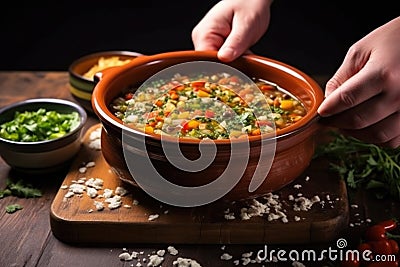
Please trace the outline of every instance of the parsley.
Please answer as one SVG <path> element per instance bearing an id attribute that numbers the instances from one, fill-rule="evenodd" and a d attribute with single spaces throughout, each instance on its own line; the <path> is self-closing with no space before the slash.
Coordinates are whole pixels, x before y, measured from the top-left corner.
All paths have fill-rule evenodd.
<path id="1" fill-rule="evenodd" d="M 12 194 L 11 190 L 7 188 L 3 190 L 0 190 L 0 199 L 5 198 L 3 197 L 11 196 Z"/>
<path id="2" fill-rule="evenodd" d="M 395 149 L 385 148 L 376 145 L 363 142 L 355 138 L 345 136 L 336 132 L 332 132 L 334 139 L 328 143 L 317 147 L 314 157 L 326 156 L 329 159 L 334 161 L 330 163 L 331 169 L 339 174 L 346 182 L 349 188 L 356 188 L 373 189 L 377 197 L 381 198 L 388 195 L 400 200 L 400 147 Z"/>
<path id="3" fill-rule="evenodd" d="M 23 207 L 21 205 L 17 204 L 13 204 L 9 205 L 5 208 L 7 213 L 13 213 L 17 211 L 22 209 Z"/>
<path id="4" fill-rule="evenodd" d="M 15 183 L 14 183 L 9 180 L 8 182 L 7 180 L 7 186 L 6 190 L 10 190 L 12 195 L 14 196 L 26 198 L 30 198 L 41 197 L 42 195 L 41 191 L 37 188 L 33 188 L 32 185 L 28 184 L 24 184 L 23 180 L 20 180 Z"/>
<path id="5" fill-rule="evenodd" d="M 38 189 L 33 187 L 29 184 L 25 184 L 22 180 L 20 180 L 15 183 L 8 179 L 7 184 L 7 185 L 5 189 L 0 190 L 0 199 L 1 199 L 8 196 L 14 196 L 22 198 L 30 198 L 41 197 L 42 195 L 41 191 Z M 13 204 L 9 205 L 5 208 L 7 213 L 13 213 L 23 208 L 21 205 L 17 204 Z"/>
<path id="6" fill-rule="evenodd" d="M 62 114 L 55 111 L 48 111 L 44 108 L 40 108 L 36 111 L 15 112 L 13 120 L 0 124 L 0 137 L 13 141 L 26 142 L 31 142 L 48 140 L 58 138 L 66 134 L 78 126 L 79 122 L 79 115 L 77 112 L 73 112 L 66 114 Z"/>
<path id="7" fill-rule="evenodd" d="M 14 196 L 22 198 L 30 198 L 41 197 L 42 195 L 41 191 L 39 189 L 32 187 L 32 185 L 23 183 L 23 180 L 20 180 L 15 183 L 8 179 L 6 188 L 0 190 L 0 199 L 9 196 Z"/>

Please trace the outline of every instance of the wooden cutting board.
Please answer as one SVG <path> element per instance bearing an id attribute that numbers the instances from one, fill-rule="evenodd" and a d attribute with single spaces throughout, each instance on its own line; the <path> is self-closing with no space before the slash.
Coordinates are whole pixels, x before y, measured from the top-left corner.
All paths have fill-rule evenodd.
<path id="1" fill-rule="evenodd" d="M 59 240 L 70 243 L 122 244 L 127 243 L 226 244 L 287 244 L 329 242 L 335 240 L 348 225 L 349 211 L 346 187 L 343 181 L 328 171 L 327 163 L 324 159 L 314 160 L 306 171 L 291 184 L 275 193 L 287 217 L 286 224 L 282 219 L 268 220 L 268 213 L 261 216 L 254 216 L 247 220 L 240 219 L 240 209 L 250 207 L 249 201 L 231 202 L 218 201 L 205 206 L 193 208 L 182 208 L 169 206 L 157 201 L 140 190 L 120 181 L 105 161 L 100 150 L 92 148 L 93 137 L 101 125 L 95 125 L 87 131 L 84 137 L 82 148 L 76 157 L 57 194 L 51 206 L 50 219 L 52 232 Z M 97 194 L 103 194 L 105 188 L 114 190 L 119 186 L 128 190 L 128 194 L 121 197 L 122 206 L 111 210 L 106 204 L 102 212 L 95 209 L 94 201 L 104 203 L 105 198 L 92 198 L 85 193 L 66 198 L 67 187 L 85 179 L 100 178 L 105 182 Z M 316 195 L 321 200 L 313 204 L 308 211 L 295 211 L 293 207 L 295 202 L 290 196 L 298 199 L 299 194 L 308 199 Z M 266 203 L 265 198 L 258 198 L 259 203 Z M 81 169 L 88 163 L 94 166 Z M 229 214 L 235 216 L 228 219 L 224 217 Z M 150 219 L 155 214 L 158 218 Z"/>

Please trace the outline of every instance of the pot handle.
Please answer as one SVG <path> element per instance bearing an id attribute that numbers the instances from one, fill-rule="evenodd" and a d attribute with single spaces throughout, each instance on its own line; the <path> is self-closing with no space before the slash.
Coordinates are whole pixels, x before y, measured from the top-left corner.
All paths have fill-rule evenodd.
<path id="1" fill-rule="evenodd" d="M 106 76 L 108 72 L 113 69 L 121 67 L 121 66 L 115 66 L 113 67 L 109 67 L 103 70 L 96 72 L 93 77 L 93 82 L 94 80 L 95 85 L 102 79 L 105 74 Z M 139 58 L 147 57 L 147 55 L 138 55 L 138 56 L 132 59 L 128 64 L 129 64 L 134 61 L 138 59 Z M 123 66 L 125 65 L 121 65 Z"/>

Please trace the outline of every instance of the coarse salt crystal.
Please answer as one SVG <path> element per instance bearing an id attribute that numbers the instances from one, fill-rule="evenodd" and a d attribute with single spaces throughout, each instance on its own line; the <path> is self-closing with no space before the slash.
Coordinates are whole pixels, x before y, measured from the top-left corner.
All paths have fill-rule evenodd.
<path id="1" fill-rule="evenodd" d="M 293 186 L 295 189 L 300 189 L 302 186 L 303 185 L 297 184 Z"/>
<path id="2" fill-rule="evenodd" d="M 164 250 L 158 250 L 156 254 L 159 256 L 163 257 L 164 256 L 166 251 Z"/>
<path id="3" fill-rule="evenodd" d="M 176 267 L 201 267 L 201 265 L 196 261 L 192 259 L 187 258 L 183 258 L 179 257 L 174 261 L 173 262 L 173 266 Z"/>
<path id="4" fill-rule="evenodd" d="M 233 256 L 227 253 L 223 253 L 220 257 L 221 260 L 230 260 L 234 257 Z"/>
<path id="5" fill-rule="evenodd" d="M 115 193 L 116 194 L 121 196 L 125 196 L 128 192 L 125 188 L 118 186 L 117 188 L 116 186 Z"/>
<path id="6" fill-rule="evenodd" d="M 124 261 L 131 261 L 132 259 L 131 255 L 127 252 L 122 252 L 124 253 L 119 254 L 118 258 L 119 256 L 119 260 L 120 259 Z"/>
<path id="7" fill-rule="evenodd" d="M 100 211 L 104 209 L 104 204 L 102 202 L 96 201 L 94 203 L 95 206 L 97 211 Z"/>
<path id="8" fill-rule="evenodd" d="M 97 190 L 94 188 L 88 187 L 87 190 L 87 195 L 92 198 L 95 198 L 97 195 Z"/>
<path id="9" fill-rule="evenodd" d="M 70 191 L 68 192 L 64 195 L 65 198 L 69 198 L 73 196 L 74 196 L 74 192 Z"/>
<path id="10" fill-rule="evenodd" d="M 153 221 L 158 218 L 159 218 L 159 214 L 153 214 L 149 215 L 148 219 L 149 221 Z"/>
<path id="11" fill-rule="evenodd" d="M 151 267 L 158 266 L 164 261 L 164 258 L 159 256 L 155 254 L 154 255 L 150 255 L 149 257 L 149 261 L 147 265 L 147 266 Z"/>
<path id="12" fill-rule="evenodd" d="M 168 246 L 167 249 L 168 253 L 174 256 L 178 254 L 178 250 L 174 247 L 172 246 Z"/>

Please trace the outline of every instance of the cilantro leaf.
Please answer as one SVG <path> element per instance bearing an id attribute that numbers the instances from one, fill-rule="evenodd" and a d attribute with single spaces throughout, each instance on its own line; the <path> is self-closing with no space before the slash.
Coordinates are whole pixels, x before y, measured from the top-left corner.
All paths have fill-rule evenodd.
<path id="1" fill-rule="evenodd" d="M 40 197 L 42 196 L 42 194 L 40 190 L 36 188 L 33 188 L 32 185 L 27 184 L 24 184 L 23 180 L 20 180 L 15 183 L 8 181 L 7 188 L 11 191 L 12 195 L 19 197 L 29 198 Z"/>
<path id="2" fill-rule="evenodd" d="M 5 209 L 7 213 L 11 213 L 10 214 L 22 209 L 24 208 L 20 205 L 18 204 L 13 204 L 6 206 L 6 208 Z"/>
<path id="3" fill-rule="evenodd" d="M 395 198 L 400 199 L 400 147 L 395 149 L 380 147 L 376 145 L 363 142 L 355 138 L 349 136 L 345 136 L 336 132 L 331 132 L 333 138 L 331 142 L 318 146 L 314 155 L 314 158 L 323 156 L 332 161 L 330 164 L 332 170 L 338 173 L 346 182 L 349 188 L 362 188 L 375 190 L 376 195 L 383 196 L 385 193 Z"/>
<path id="4" fill-rule="evenodd" d="M 3 190 L 0 190 L 0 199 L 1 199 L 8 196 L 12 195 L 12 193 L 10 189 L 7 188 Z"/>

